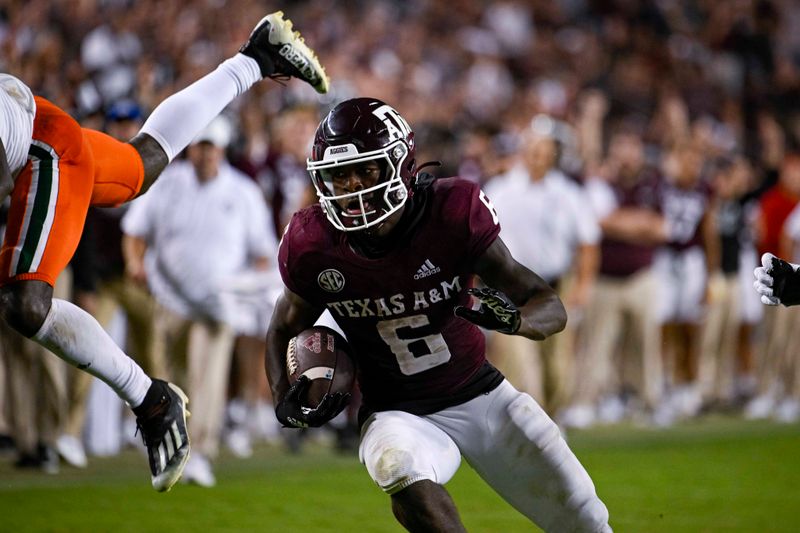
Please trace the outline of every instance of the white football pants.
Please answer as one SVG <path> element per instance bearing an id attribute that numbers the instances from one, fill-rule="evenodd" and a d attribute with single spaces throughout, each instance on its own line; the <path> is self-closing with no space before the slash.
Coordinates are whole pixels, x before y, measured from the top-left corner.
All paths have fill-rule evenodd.
<path id="1" fill-rule="evenodd" d="M 359 456 L 374 481 L 389 495 L 397 492 L 417 481 L 426 479 L 442 485 L 450 480 L 457 470 L 462 456 L 495 491 L 515 508 L 547 532 L 610 532 L 607 509 L 597 495 L 592 481 L 586 471 L 564 441 L 557 426 L 528 394 L 519 392 L 506 380 L 495 389 L 468 402 L 429 415 L 419 416 L 400 411 L 375 412 L 363 425 Z"/>

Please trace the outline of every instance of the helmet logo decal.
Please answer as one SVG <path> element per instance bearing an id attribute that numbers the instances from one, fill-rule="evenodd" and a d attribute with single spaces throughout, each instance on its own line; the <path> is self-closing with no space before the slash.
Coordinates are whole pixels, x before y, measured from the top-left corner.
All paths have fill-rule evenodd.
<path id="1" fill-rule="evenodd" d="M 345 284 L 344 276 L 337 269 L 326 269 L 319 274 L 317 280 L 319 286 L 325 291 L 333 293 L 340 292 L 343 288 Z"/>
<path id="2" fill-rule="evenodd" d="M 323 156 L 323 160 L 336 159 L 332 156 L 337 156 L 341 157 L 358 155 L 359 154 L 358 150 L 355 145 L 349 143 L 343 145 L 335 146 L 331 146 L 327 147 Z"/>
<path id="3" fill-rule="evenodd" d="M 387 127 L 391 140 L 405 139 L 410 135 L 412 131 L 409 125 L 395 109 L 385 104 L 373 110 L 373 114 L 379 118 Z"/>

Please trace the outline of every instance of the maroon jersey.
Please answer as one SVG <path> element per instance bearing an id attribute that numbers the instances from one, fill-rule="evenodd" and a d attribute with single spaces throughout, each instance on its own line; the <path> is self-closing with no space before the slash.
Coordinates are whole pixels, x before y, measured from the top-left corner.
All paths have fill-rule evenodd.
<path id="1" fill-rule="evenodd" d="M 662 211 L 670 228 L 670 240 L 665 246 L 679 252 L 703 244 L 702 222 L 709 205 L 712 193 L 710 187 L 704 182 L 699 180 L 693 186 L 686 188 L 678 187 L 672 184 L 666 184 L 663 189 L 662 200 Z"/>
<path id="2" fill-rule="evenodd" d="M 601 242 L 601 258 L 599 270 L 602 275 L 619 278 L 626 278 L 652 265 L 656 246 L 648 243 L 636 243 L 604 237 Z M 612 183 L 611 185 L 619 207 L 630 207 L 647 208 L 657 212 L 661 212 L 663 180 L 659 174 L 651 169 L 644 169 L 632 184 Z"/>
<path id="3" fill-rule="evenodd" d="M 485 338 L 477 326 L 452 314 L 456 305 L 467 305 L 469 297 L 465 291 L 471 284 L 475 262 L 498 236 L 500 228 L 494 209 L 477 185 L 459 178 L 436 180 L 421 196 L 425 209 L 410 237 L 378 258 L 368 258 L 354 251 L 346 233 L 333 229 L 318 204 L 294 214 L 280 245 L 279 268 L 286 287 L 313 304 L 326 307 L 345 333 L 357 359 L 360 386 L 369 410 L 401 409 L 421 414 L 466 401 L 499 383 L 503 377 L 485 361 Z"/>

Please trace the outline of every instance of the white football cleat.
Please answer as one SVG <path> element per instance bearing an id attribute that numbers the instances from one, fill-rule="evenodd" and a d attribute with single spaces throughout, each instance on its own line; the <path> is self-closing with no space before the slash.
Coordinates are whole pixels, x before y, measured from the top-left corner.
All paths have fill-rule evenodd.
<path id="1" fill-rule="evenodd" d="M 189 457 L 190 443 L 185 420 L 190 415 L 186 407 L 188 399 L 184 392 L 176 385 L 153 378 L 151 387 L 157 400 L 146 408 L 142 407 L 143 413 L 137 413 L 137 427 L 141 432 L 147 449 L 153 488 L 160 492 L 168 491 L 180 478 Z"/>

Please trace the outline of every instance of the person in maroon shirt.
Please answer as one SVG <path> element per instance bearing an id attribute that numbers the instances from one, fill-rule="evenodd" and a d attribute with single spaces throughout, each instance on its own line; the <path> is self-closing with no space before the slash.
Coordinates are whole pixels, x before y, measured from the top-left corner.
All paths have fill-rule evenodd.
<path id="1" fill-rule="evenodd" d="M 647 162 L 645 145 L 638 128 L 622 122 L 612 131 L 602 171 L 588 178 L 585 185 L 588 196 L 598 218 L 603 235 L 600 246 L 600 265 L 593 291 L 586 309 L 579 334 L 572 404 L 558 415 L 559 421 L 567 427 L 586 427 L 598 420 L 602 422 L 618 422 L 640 408 L 651 412 L 660 402 L 663 381 L 661 358 L 661 335 L 656 304 L 661 300 L 661 283 L 653 268 L 656 248 L 668 239 L 667 228 L 662 210 L 663 179 L 659 171 Z"/>
<path id="2" fill-rule="evenodd" d="M 415 159 L 414 133 L 395 109 L 373 98 L 358 98 L 338 104 L 318 126 L 308 167 L 320 202 L 294 214 L 281 242 L 278 261 L 285 288 L 277 303 L 267 334 L 268 352 L 265 364 L 276 405 L 276 417 L 287 427 L 322 426 L 347 405 L 347 394 L 329 393 L 315 409 L 301 404 L 308 381 L 304 378 L 288 386 L 285 355 L 290 338 L 314 324 L 323 311 L 328 310 L 347 337 L 358 366 L 358 382 L 362 392 L 360 457 L 374 481 L 390 496 L 395 517 L 410 531 L 465 531 L 455 505 L 443 486 L 457 470 L 462 456 L 505 500 L 546 531 L 610 531 L 607 508 L 597 496 L 591 479 L 563 439 L 558 428 L 531 397 L 514 389 L 486 360 L 481 327 L 541 340 L 564 329 L 567 313 L 555 292 L 536 274 L 516 262 L 498 236 L 500 227 L 494 207 L 477 185 L 459 178 L 438 179 L 419 171 Z M 477 299 L 477 309 L 470 304 L 470 295 Z M 476 288 L 475 275 L 481 277 L 481 288 Z"/>
<path id="3" fill-rule="evenodd" d="M 695 417 L 703 405 L 703 384 L 700 380 L 701 362 L 700 340 L 708 309 L 707 293 L 708 289 L 709 253 L 713 254 L 715 241 L 710 238 L 712 216 L 711 189 L 705 178 L 703 151 L 694 144 L 685 141 L 676 144 L 664 157 L 663 166 L 666 176 L 661 195 L 661 208 L 667 228 L 667 239 L 656 252 L 654 266 L 662 284 L 662 291 L 657 306 L 662 329 L 662 359 L 665 363 L 665 394 L 654 413 L 655 424 L 670 425 L 679 419 Z"/>

